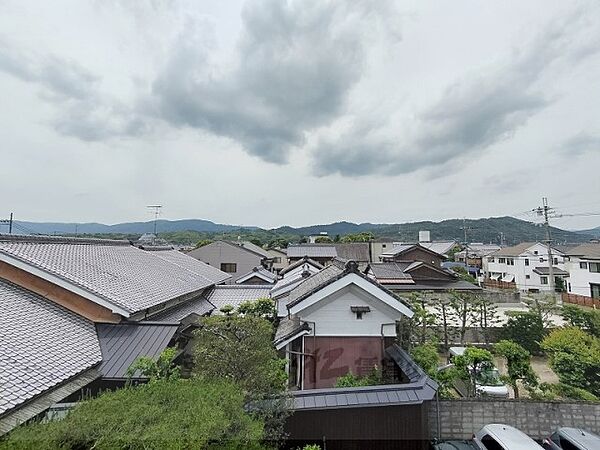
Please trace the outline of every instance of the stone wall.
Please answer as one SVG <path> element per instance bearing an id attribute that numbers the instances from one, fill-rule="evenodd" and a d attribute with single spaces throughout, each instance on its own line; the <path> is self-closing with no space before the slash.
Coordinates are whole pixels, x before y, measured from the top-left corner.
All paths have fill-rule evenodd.
<path id="1" fill-rule="evenodd" d="M 526 400 L 497 400 L 462 399 L 458 400 L 440 400 L 439 403 L 431 402 L 429 410 L 429 420 L 431 436 L 443 439 L 468 439 L 477 431 L 487 424 L 494 423 L 500 423 L 514 426 L 535 439 L 542 439 L 550 435 L 559 426 L 579 427 L 595 433 L 600 434 L 600 404 L 583 402 L 542 402 Z M 439 427 L 438 424 L 438 404 L 439 406 Z"/>

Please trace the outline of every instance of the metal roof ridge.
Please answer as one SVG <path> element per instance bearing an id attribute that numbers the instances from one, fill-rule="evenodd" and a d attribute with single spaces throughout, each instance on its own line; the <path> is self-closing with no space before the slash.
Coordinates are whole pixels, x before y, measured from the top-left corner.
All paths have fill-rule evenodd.
<path id="1" fill-rule="evenodd" d="M 416 388 L 422 388 L 427 384 L 430 379 L 428 376 L 423 376 L 417 381 L 406 383 L 384 385 L 362 386 L 353 387 L 335 388 L 336 387 L 328 388 L 308 389 L 289 392 L 295 397 L 306 395 L 320 395 L 343 394 L 362 392 L 377 392 L 403 390 L 413 390 Z"/>

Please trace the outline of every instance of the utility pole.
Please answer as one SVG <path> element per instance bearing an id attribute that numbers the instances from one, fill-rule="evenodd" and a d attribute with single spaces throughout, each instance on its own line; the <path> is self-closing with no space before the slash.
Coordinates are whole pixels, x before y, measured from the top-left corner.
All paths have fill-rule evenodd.
<path id="1" fill-rule="evenodd" d="M 553 267 L 553 259 L 551 243 L 552 243 L 550 231 L 549 220 L 549 213 L 553 209 L 548 206 L 548 202 L 546 197 L 542 197 L 542 206 L 535 209 L 538 215 L 544 217 L 544 223 L 546 231 L 546 240 L 548 256 L 549 283 L 549 285 L 552 293 L 555 294 L 555 283 Z"/>

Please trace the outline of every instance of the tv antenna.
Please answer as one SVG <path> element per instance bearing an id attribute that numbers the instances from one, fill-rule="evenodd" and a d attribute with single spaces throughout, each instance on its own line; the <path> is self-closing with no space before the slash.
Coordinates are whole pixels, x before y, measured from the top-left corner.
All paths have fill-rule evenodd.
<path id="1" fill-rule="evenodd" d="M 157 221 L 161 211 L 162 205 L 148 205 L 147 207 L 154 215 L 154 217 L 153 234 L 156 235 L 157 229 Z"/>

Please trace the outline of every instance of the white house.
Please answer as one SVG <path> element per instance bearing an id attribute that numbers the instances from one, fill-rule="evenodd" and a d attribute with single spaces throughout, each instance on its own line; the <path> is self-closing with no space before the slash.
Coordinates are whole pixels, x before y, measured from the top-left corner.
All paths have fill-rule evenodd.
<path id="1" fill-rule="evenodd" d="M 284 298 L 278 299 L 278 303 L 285 302 L 287 317 L 280 322 L 275 339 L 276 348 L 285 352 L 291 386 L 301 389 L 328 388 L 333 386 L 338 378 L 350 372 L 360 375 L 367 374 L 376 366 L 381 368 L 384 357 L 384 349 L 393 343 L 396 333 L 396 323 L 404 316 L 411 318 L 413 313 L 402 300 L 376 282 L 359 272 L 357 262 L 351 261 L 344 266 L 335 260 L 331 265 L 308 277 Z"/>
<path id="2" fill-rule="evenodd" d="M 499 281 L 514 282 L 519 290 L 531 292 L 550 291 L 547 245 L 542 243 L 525 242 L 511 247 L 507 247 L 484 257 L 482 262 L 483 264 L 484 278 Z M 559 287 L 561 283 L 566 287 L 569 275 L 565 265 L 565 255 L 553 247 L 552 251 L 553 261 L 553 269 L 555 280 L 555 287 Z"/>
<path id="3" fill-rule="evenodd" d="M 567 291 L 571 293 L 596 298 L 600 298 L 600 243 L 586 243 L 571 249 L 566 253 L 566 263 L 567 269 L 570 275 L 567 285 Z"/>

